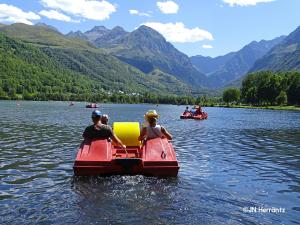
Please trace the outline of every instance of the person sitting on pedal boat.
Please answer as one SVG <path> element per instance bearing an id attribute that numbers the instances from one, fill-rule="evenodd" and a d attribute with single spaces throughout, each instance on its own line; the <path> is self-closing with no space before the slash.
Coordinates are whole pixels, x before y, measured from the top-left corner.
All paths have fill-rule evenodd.
<path id="1" fill-rule="evenodd" d="M 157 119 L 159 116 L 156 111 L 157 110 L 149 110 L 145 115 L 145 117 L 147 121 L 149 124 L 146 126 L 142 128 L 141 133 L 139 137 L 139 140 L 147 140 L 156 138 L 161 137 L 159 138 L 164 138 L 164 137 L 170 140 L 172 139 L 172 135 L 162 126 L 157 124 Z"/>
<path id="2" fill-rule="evenodd" d="M 115 143 L 121 147 L 121 148 L 126 149 L 126 147 L 121 141 L 114 133 L 111 127 L 107 125 L 101 123 L 101 119 L 102 115 L 100 111 L 98 110 L 94 110 L 92 113 L 92 117 L 93 125 L 86 127 L 86 129 L 84 131 L 82 136 L 83 136 L 85 140 L 89 140 L 90 141 L 96 139 L 109 139 L 109 138 Z"/>

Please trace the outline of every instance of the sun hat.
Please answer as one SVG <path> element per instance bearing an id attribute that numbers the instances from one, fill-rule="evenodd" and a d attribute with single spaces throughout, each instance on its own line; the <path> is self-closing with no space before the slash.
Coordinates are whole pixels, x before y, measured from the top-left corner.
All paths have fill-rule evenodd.
<path id="1" fill-rule="evenodd" d="M 92 113 L 92 118 L 99 117 L 97 116 L 101 117 L 102 115 L 102 113 L 98 110 L 94 110 Z"/>
<path id="2" fill-rule="evenodd" d="M 158 118 L 159 116 L 159 114 L 155 111 L 157 110 L 148 110 L 146 114 L 143 116 L 146 118 L 152 118 L 150 117 Z"/>

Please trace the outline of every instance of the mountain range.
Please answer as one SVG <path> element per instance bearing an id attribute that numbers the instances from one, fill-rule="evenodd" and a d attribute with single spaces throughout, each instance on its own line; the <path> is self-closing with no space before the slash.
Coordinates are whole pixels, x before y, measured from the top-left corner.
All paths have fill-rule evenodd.
<path id="1" fill-rule="evenodd" d="M 87 32 L 73 31 L 65 35 L 61 33 L 54 27 L 39 23 L 33 26 L 22 24 L 0 25 L 0 33 L 5 36 L 3 43 L 19 43 L 18 47 L 24 44 L 25 49 L 33 47 L 38 53 L 68 74 L 73 74 L 74 77 L 85 77 L 88 83 L 104 90 L 119 90 L 127 92 L 143 92 L 150 91 L 159 94 L 175 94 L 179 95 L 190 94 L 211 93 L 213 89 L 231 86 L 239 86 L 247 73 L 262 70 L 271 70 L 275 71 L 286 70 L 300 70 L 300 27 L 287 36 L 282 36 L 271 40 L 253 41 L 238 51 L 214 58 L 201 56 L 189 57 L 178 50 L 158 32 L 146 26 L 142 26 L 129 33 L 119 26 L 109 29 L 103 26 L 97 26 Z M 29 61 L 36 56 L 32 56 L 26 61 L 31 65 L 35 65 L 35 61 Z M 18 54 L 12 57 L 19 57 Z"/>
<path id="2" fill-rule="evenodd" d="M 256 61 L 252 68 L 251 67 L 250 72 L 265 70 L 280 71 L 288 71 L 295 70 L 300 71 L 300 27 L 299 27 L 288 36 L 279 44 L 275 46 L 266 54 L 263 57 Z"/>
<path id="3" fill-rule="evenodd" d="M 117 58 L 103 50 L 96 47 L 89 42 L 76 38 L 69 38 L 50 27 L 42 25 L 33 26 L 22 24 L 11 24 L 13 25 L 0 26 L 0 32 L 11 39 L 16 40 L 27 45 L 31 45 L 36 48 L 52 60 L 56 62 L 56 64 L 74 74 L 79 74 L 85 76 L 87 80 L 91 80 L 104 90 L 117 90 L 129 92 L 138 92 L 153 91 L 162 94 L 186 94 L 190 92 L 191 88 L 186 84 L 180 81 L 174 77 L 171 83 L 164 83 L 163 80 L 168 80 L 170 75 L 161 72 L 159 76 L 150 76 L 145 74 L 136 68 L 121 61 Z"/>
<path id="4" fill-rule="evenodd" d="M 192 63 L 196 66 L 198 70 L 202 72 L 208 76 L 211 82 L 213 87 L 220 87 L 228 85 L 231 82 L 245 75 L 253 66 L 256 61 L 262 57 L 275 46 L 282 42 L 285 38 L 285 36 L 282 36 L 269 41 L 263 40 L 258 42 L 254 41 L 244 47 L 240 50 L 236 52 L 232 52 L 225 55 L 214 58 L 208 57 L 199 56 L 195 56 L 191 57 Z"/>
<path id="5" fill-rule="evenodd" d="M 263 65 L 264 59 L 271 51 L 275 47 L 284 44 L 283 49 L 285 48 L 285 42 L 292 43 L 300 38 L 294 34 L 300 32 L 296 30 L 292 33 L 292 37 L 283 35 L 279 37 L 269 40 L 253 41 L 236 52 L 231 52 L 223 56 L 214 57 L 194 56 L 189 58 L 184 54 L 180 52 L 171 44 L 166 41 L 162 35 L 148 27 L 142 26 L 132 32 L 128 32 L 118 26 L 110 30 L 102 26 L 98 33 L 98 38 L 89 38 L 90 30 L 84 33 L 80 32 L 76 37 L 87 40 L 92 44 L 100 48 L 105 49 L 120 60 L 133 66 L 145 73 L 149 73 L 154 70 L 157 69 L 166 73 L 174 76 L 179 80 L 195 87 L 205 87 L 213 89 L 226 87 L 232 85 L 236 86 L 241 84 L 244 76 L 250 72 L 255 72 Z M 279 70 L 288 65 L 282 61 L 284 65 L 280 65 L 276 62 L 277 68 L 264 66 L 267 69 Z M 292 60 L 294 64 L 286 69 L 296 69 L 299 64 L 297 60 Z M 71 31 L 67 36 L 74 36 Z M 295 51 L 292 57 L 297 56 Z"/>
<path id="6" fill-rule="evenodd" d="M 84 33 L 74 32 L 67 34 L 67 36 L 75 37 L 75 33 L 77 34 L 77 38 L 87 40 L 99 48 L 103 48 L 122 61 L 137 68 L 146 74 L 158 69 L 163 72 L 174 76 L 179 80 L 192 86 L 197 87 L 210 86 L 207 77 L 196 69 L 191 62 L 188 56 L 177 50 L 171 43 L 167 42 L 161 34 L 151 28 L 146 26 L 142 26 L 131 32 L 127 32 L 121 27 L 117 26 L 111 30 L 104 29 L 104 26 L 97 30 L 98 38 L 94 36 L 91 39 L 90 34 L 95 28 Z"/>

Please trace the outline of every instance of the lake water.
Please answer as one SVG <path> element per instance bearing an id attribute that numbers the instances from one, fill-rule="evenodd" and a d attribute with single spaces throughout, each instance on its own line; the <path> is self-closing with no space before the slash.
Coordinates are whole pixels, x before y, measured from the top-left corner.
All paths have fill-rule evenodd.
<path id="1" fill-rule="evenodd" d="M 161 115 L 159 122 L 167 128 L 174 137 L 173 144 L 181 167 L 177 178 L 160 179 L 155 177 L 133 176 L 121 176 L 82 178 L 74 177 L 72 168 L 78 147 L 82 139 L 81 134 L 85 127 L 90 124 L 91 109 L 86 109 L 83 103 L 75 103 L 74 107 L 69 107 L 67 102 L 26 102 L 0 101 L 0 224 L 214 224 L 299 224 L 300 218 L 300 113 L 291 111 L 274 111 L 250 109 L 204 108 L 209 115 L 209 119 L 204 121 L 180 120 L 179 116 L 185 106 L 158 105 L 121 105 L 107 104 L 101 105 L 101 111 L 110 115 L 110 124 L 114 121 L 143 121 L 143 115 L 149 109 L 156 109 Z M 263 211 L 272 208 L 282 211 L 272 212 Z"/>

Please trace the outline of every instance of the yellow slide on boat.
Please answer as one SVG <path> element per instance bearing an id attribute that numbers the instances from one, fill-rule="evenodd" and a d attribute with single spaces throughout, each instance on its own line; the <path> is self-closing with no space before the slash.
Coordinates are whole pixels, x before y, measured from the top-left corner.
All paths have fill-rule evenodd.
<path id="1" fill-rule="evenodd" d="M 140 127 L 139 122 L 114 122 L 113 125 L 113 129 L 116 136 L 121 140 L 124 145 L 129 146 L 140 146 L 140 141 L 138 141 L 138 137 L 140 136 Z"/>

